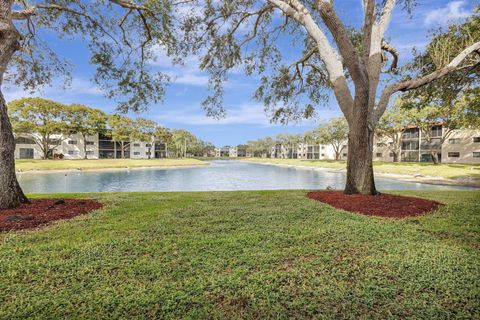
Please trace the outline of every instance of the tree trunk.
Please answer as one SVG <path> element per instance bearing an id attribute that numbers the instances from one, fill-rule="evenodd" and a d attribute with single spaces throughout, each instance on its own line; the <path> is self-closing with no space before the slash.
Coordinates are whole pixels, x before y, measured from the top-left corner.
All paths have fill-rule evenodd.
<path id="1" fill-rule="evenodd" d="M 15 147 L 15 141 L 11 126 L 7 113 L 6 103 L 0 90 L 0 210 L 3 209 L 12 208 L 16 207 L 22 203 L 28 202 L 28 200 L 24 194 L 17 180 L 15 170 L 15 161 L 14 157 Z"/>
<path id="2" fill-rule="evenodd" d="M 15 172 L 15 161 L 14 157 L 15 147 L 15 141 L 10 121 L 8 115 L 6 102 L 0 89 L 0 209 L 14 208 L 28 201 L 21 188 L 17 180 Z M 13 55 L 19 48 L 19 43 L 20 35 L 11 21 L 10 17 L 12 1 L 0 1 L 0 88 L 3 82 L 3 78 L 7 65 L 10 61 Z"/>
<path id="3" fill-rule="evenodd" d="M 393 162 L 399 162 L 398 152 L 392 152 L 393 154 Z"/>
<path id="4" fill-rule="evenodd" d="M 367 125 L 367 117 L 366 112 L 362 112 L 361 108 L 356 108 L 355 112 L 361 113 L 355 116 L 356 121 L 352 121 L 349 125 L 348 148 L 347 167 L 347 178 L 344 192 L 347 194 L 364 194 L 373 195 L 377 194 L 375 186 L 373 170 L 373 164 L 372 160 L 373 154 L 373 148 L 374 130 Z"/>
<path id="5" fill-rule="evenodd" d="M 437 152 L 433 151 L 432 153 L 431 151 L 431 157 L 434 165 L 437 165 L 439 161 L 438 160 L 438 156 Z"/>
<path id="6" fill-rule="evenodd" d="M 88 159 L 87 155 L 87 151 L 86 136 L 85 134 L 82 134 L 83 140 L 84 155 L 84 159 L 86 160 Z"/>

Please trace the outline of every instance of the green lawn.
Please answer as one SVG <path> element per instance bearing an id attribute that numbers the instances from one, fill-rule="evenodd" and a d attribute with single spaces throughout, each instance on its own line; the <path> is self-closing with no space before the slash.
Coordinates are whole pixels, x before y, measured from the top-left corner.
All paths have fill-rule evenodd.
<path id="1" fill-rule="evenodd" d="M 88 160 L 16 160 L 16 169 L 21 171 L 40 170 L 67 170 L 72 169 L 87 170 L 117 168 L 151 167 L 176 166 L 182 166 L 205 165 L 208 163 L 197 159 L 189 158 L 184 158 L 182 159 L 110 159 Z"/>
<path id="2" fill-rule="evenodd" d="M 105 209 L 72 220 L 59 222 L 38 231 L 0 233 L 0 319 L 82 319 L 127 319 L 164 318 L 168 319 L 229 318 L 282 319 L 341 318 L 360 319 L 420 318 L 435 319 L 459 318 L 480 319 L 480 191 L 408 192 L 400 193 L 434 199 L 447 204 L 437 212 L 423 217 L 400 220 L 381 219 L 343 212 L 306 198 L 303 191 L 254 191 L 248 192 L 79 194 L 67 197 L 91 197 L 100 199 L 105 205 Z"/>
<path id="3" fill-rule="evenodd" d="M 458 179 L 474 181 L 480 183 L 480 165 L 476 164 L 446 164 L 446 163 L 435 165 L 431 163 L 411 163 L 399 162 L 395 163 L 391 162 L 374 162 L 374 168 L 375 172 L 398 174 L 429 177 L 440 177 L 450 179 Z M 270 158 L 246 158 L 245 161 L 250 161 L 264 163 L 284 164 L 326 168 L 335 169 L 342 169 L 346 167 L 346 161 L 316 160 L 284 159 Z"/>

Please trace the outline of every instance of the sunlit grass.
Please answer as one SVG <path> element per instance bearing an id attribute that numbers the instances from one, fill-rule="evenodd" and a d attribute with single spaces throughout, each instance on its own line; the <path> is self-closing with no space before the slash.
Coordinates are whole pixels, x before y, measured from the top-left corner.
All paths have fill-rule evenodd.
<path id="1" fill-rule="evenodd" d="M 36 231 L 0 233 L 0 319 L 82 319 L 123 319 L 274 318 L 278 319 L 345 318 L 357 319 L 418 318 L 432 319 L 447 318 L 479 319 L 478 298 L 480 294 L 480 191 L 410 192 L 400 193 L 435 199 L 446 204 L 439 211 L 422 217 L 399 220 L 373 218 L 340 211 L 306 198 L 303 191 L 252 191 L 246 192 L 166 193 L 131 193 L 55 195 L 59 197 L 95 197 L 105 204 L 105 209 L 72 220 L 59 222 Z"/>
<path id="2" fill-rule="evenodd" d="M 158 167 L 181 166 L 205 165 L 209 163 L 196 159 L 190 158 L 182 158 L 180 159 L 109 159 L 87 160 L 16 160 L 16 169 L 21 171 L 40 170 L 63 170 L 74 169 L 83 170 L 102 169 L 123 168 L 146 167 Z"/>

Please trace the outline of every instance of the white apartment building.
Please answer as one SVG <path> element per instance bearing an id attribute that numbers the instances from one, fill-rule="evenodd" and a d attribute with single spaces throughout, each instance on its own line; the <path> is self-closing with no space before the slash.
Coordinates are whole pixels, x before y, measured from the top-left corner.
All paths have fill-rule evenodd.
<path id="1" fill-rule="evenodd" d="M 53 137 L 48 156 L 51 157 L 62 157 L 65 159 L 113 159 L 122 157 L 122 142 L 113 141 L 112 138 L 102 134 L 98 134 L 93 136 L 89 136 L 84 140 L 80 134 L 73 134 L 69 135 L 57 135 Z M 123 142 L 125 158 L 139 159 L 156 158 L 163 158 L 167 157 L 167 150 L 166 145 L 158 141 L 148 143 L 146 142 L 135 141 L 131 142 Z M 42 159 L 43 155 L 42 149 L 35 141 L 31 135 L 23 135 L 16 138 L 15 159 Z"/>

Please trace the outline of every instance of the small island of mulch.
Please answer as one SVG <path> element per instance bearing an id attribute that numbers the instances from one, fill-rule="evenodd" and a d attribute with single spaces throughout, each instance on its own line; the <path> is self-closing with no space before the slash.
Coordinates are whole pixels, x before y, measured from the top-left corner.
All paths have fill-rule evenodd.
<path id="1" fill-rule="evenodd" d="M 63 219 L 69 219 L 79 215 L 87 213 L 102 208 L 102 204 L 96 200 L 86 199 L 32 199 L 31 203 L 23 204 L 19 208 L 4 210 L 0 210 L 0 232 L 15 230 L 28 229 L 35 228 L 53 221 Z"/>
<path id="2" fill-rule="evenodd" d="M 336 208 L 352 212 L 370 216 L 388 217 L 395 218 L 401 218 L 421 215 L 437 209 L 442 205 L 437 202 L 425 199 L 387 194 L 373 195 L 347 195 L 340 191 L 326 191 L 324 192 L 308 192 L 307 197 L 330 205 Z"/>

